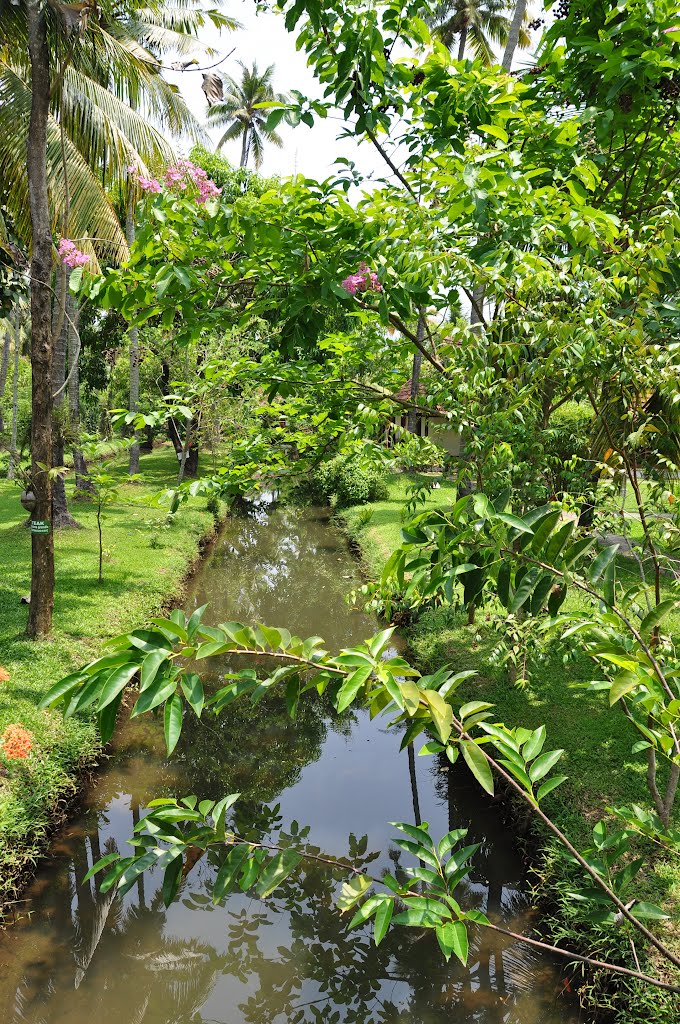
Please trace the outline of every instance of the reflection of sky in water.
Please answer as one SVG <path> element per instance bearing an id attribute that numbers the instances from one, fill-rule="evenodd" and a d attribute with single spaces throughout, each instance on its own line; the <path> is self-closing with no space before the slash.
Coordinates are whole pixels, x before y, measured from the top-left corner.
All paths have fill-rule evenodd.
<path id="1" fill-rule="evenodd" d="M 31 923 L 21 923 L 0 940 L 0 1020 L 9 1024 L 291 1024 L 384 1022 L 510 1024 L 564 1024 L 574 1019 L 558 996 L 561 975 L 533 951 L 479 931 L 472 936 L 469 970 L 442 960 L 432 934 L 413 929 L 393 929 L 377 950 L 368 927 L 350 933 L 333 906 L 334 884 L 325 869 L 316 866 L 287 881 L 280 896 L 266 903 L 245 895 L 232 895 L 224 907 L 213 908 L 208 895 L 215 867 L 206 856 L 190 872 L 178 901 L 166 912 L 159 898 L 160 877 L 146 876 L 123 898 L 97 892 L 93 883 L 77 884 L 93 861 L 116 846 L 122 850 L 146 800 L 154 796 L 197 791 L 215 796 L 239 788 L 251 822 L 267 802 L 278 803 L 284 828 L 293 820 L 311 827 L 309 841 L 330 854 L 349 856 L 348 835 L 367 836 L 368 871 L 397 870 L 410 859 L 389 842 L 394 832 L 388 821 L 428 820 L 436 837 L 459 825 L 470 829 L 467 841 L 482 843 L 462 900 L 521 926 L 528 924 L 521 865 L 493 806 L 463 771 L 449 771 L 434 759 L 398 754 L 399 736 L 362 714 L 339 721 L 323 702 L 308 703 L 292 725 L 279 702 L 272 700 L 256 709 L 241 704 L 211 724 L 187 727 L 175 759 L 162 760 L 162 724 L 144 719 L 121 729 L 118 756 L 102 774 L 81 819 L 65 830 L 56 842 L 52 867 L 40 874 L 30 894 Z M 270 518 L 262 506 L 231 524 L 206 565 L 187 602 L 192 608 L 210 601 L 209 620 L 252 619 L 324 636 L 332 647 L 357 642 L 376 630 L 374 621 L 348 609 L 343 596 L 358 578 L 342 539 L 318 513 L 282 508 Z"/>

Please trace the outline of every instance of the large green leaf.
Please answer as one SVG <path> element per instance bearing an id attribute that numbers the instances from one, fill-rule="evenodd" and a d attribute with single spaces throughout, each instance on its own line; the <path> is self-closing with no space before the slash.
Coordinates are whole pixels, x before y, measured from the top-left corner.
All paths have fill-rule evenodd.
<path id="1" fill-rule="evenodd" d="M 477 744 L 472 741 L 466 740 L 460 740 L 460 746 L 465 760 L 474 776 L 487 793 L 494 796 L 494 787 L 493 778 L 490 766 L 483 753 Z"/>

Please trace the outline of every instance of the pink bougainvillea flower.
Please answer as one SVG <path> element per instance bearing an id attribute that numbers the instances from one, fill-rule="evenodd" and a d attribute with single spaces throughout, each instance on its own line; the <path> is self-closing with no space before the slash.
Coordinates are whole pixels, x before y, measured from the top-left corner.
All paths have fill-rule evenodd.
<path id="1" fill-rule="evenodd" d="M 6 758 L 10 760 L 23 759 L 27 758 L 33 746 L 34 740 L 34 736 L 29 730 L 18 724 L 10 724 L 6 728 L 0 740 L 0 745 Z"/>
<path id="2" fill-rule="evenodd" d="M 379 281 L 377 273 L 371 271 L 366 263 L 361 263 L 357 271 L 343 280 L 340 284 L 348 294 L 353 295 L 367 291 L 373 291 L 378 292 L 382 291 L 382 287 Z"/>
<path id="3" fill-rule="evenodd" d="M 72 269 L 84 266 L 90 261 L 90 256 L 77 248 L 74 242 L 68 239 L 61 239 L 58 246 L 58 253 L 64 264 Z"/>
<path id="4" fill-rule="evenodd" d="M 139 176 L 137 180 L 140 188 L 144 191 L 157 194 L 162 191 L 162 184 L 156 179 Z"/>
<path id="5" fill-rule="evenodd" d="M 198 189 L 196 200 L 198 204 L 203 205 L 210 198 L 215 197 L 221 194 L 221 190 L 209 177 L 205 170 L 191 161 L 183 158 L 174 165 L 167 167 L 165 174 L 165 187 L 178 189 L 182 191 L 192 184 Z"/>

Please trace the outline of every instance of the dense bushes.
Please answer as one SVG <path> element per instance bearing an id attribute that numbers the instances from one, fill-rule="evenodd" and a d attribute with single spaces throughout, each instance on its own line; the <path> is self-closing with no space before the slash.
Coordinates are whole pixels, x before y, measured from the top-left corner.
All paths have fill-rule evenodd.
<path id="1" fill-rule="evenodd" d="M 375 465 L 366 464 L 355 454 L 340 454 L 318 467 L 312 480 L 311 489 L 314 497 L 327 500 L 336 507 L 341 508 L 384 499 L 388 492 L 386 475 L 384 471 Z"/>

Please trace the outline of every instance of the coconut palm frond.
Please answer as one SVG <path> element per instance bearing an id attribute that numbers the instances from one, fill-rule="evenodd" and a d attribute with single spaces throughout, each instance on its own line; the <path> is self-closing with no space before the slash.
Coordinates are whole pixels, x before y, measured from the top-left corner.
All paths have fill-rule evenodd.
<path id="1" fill-rule="evenodd" d="M 248 130 L 246 125 L 241 120 L 235 120 L 223 135 L 217 144 L 216 149 L 220 150 L 223 145 L 227 142 L 236 140 L 241 138 L 244 132 Z"/>
<path id="2" fill-rule="evenodd" d="M 268 115 L 268 109 L 259 105 L 274 102 L 285 102 L 285 96 L 275 93 L 272 85 L 275 68 L 272 64 L 260 72 L 255 61 L 250 68 L 239 62 L 242 69 L 242 77 L 240 82 L 225 73 L 222 77 L 224 84 L 224 98 L 210 106 L 207 121 L 209 127 L 228 127 L 218 144 L 218 149 L 228 142 L 247 136 L 248 144 L 244 143 L 241 158 L 241 166 L 247 163 L 249 152 L 253 153 L 257 167 L 261 166 L 264 146 L 268 142 L 279 147 L 283 144 L 277 133 L 267 131 L 265 125 Z"/>
<path id="3" fill-rule="evenodd" d="M 458 38 L 461 48 L 467 45 L 475 58 L 480 60 L 484 65 L 489 66 L 496 62 L 498 56 L 494 52 L 492 44 L 502 47 L 506 44 L 511 23 L 506 0 L 450 0 L 439 4 L 427 20 L 432 30 L 450 51 Z M 527 47 L 531 42 L 527 29 L 523 28 L 520 34 L 520 46 Z M 525 10 L 524 23 L 528 25 L 529 15 Z"/>
<path id="4" fill-rule="evenodd" d="M 5 65 L 0 67 L 0 200 L 7 209 L 15 232 L 27 246 L 31 237 L 30 211 L 26 165 L 26 150 L 30 111 L 30 89 L 14 71 Z M 66 174 L 70 199 L 69 235 L 81 239 L 98 239 L 90 246 L 85 242 L 81 247 L 115 262 L 122 260 L 128 254 L 125 239 L 114 210 L 98 178 L 65 132 L 63 141 L 66 160 Z M 52 201 L 51 206 L 54 231 L 60 230 L 64 209 L 65 186 L 62 156 L 62 131 L 53 116 L 48 122 L 47 162 Z"/>
<path id="5" fill-rule="evenodd" d="M 71 139 L 75 140 L 84 157 L 91 166 L 106 166 L 108 179 L 124 176 L 125 168 L 132 162 L 145 174 L 149 168 L 168 163 L 174 159 L 173 149 L 162 132 L 154 127 L 142 116 L 101 85 L 70 67 L 65 74 L 62 98 L 62 113 L 65 127 Z"/>

